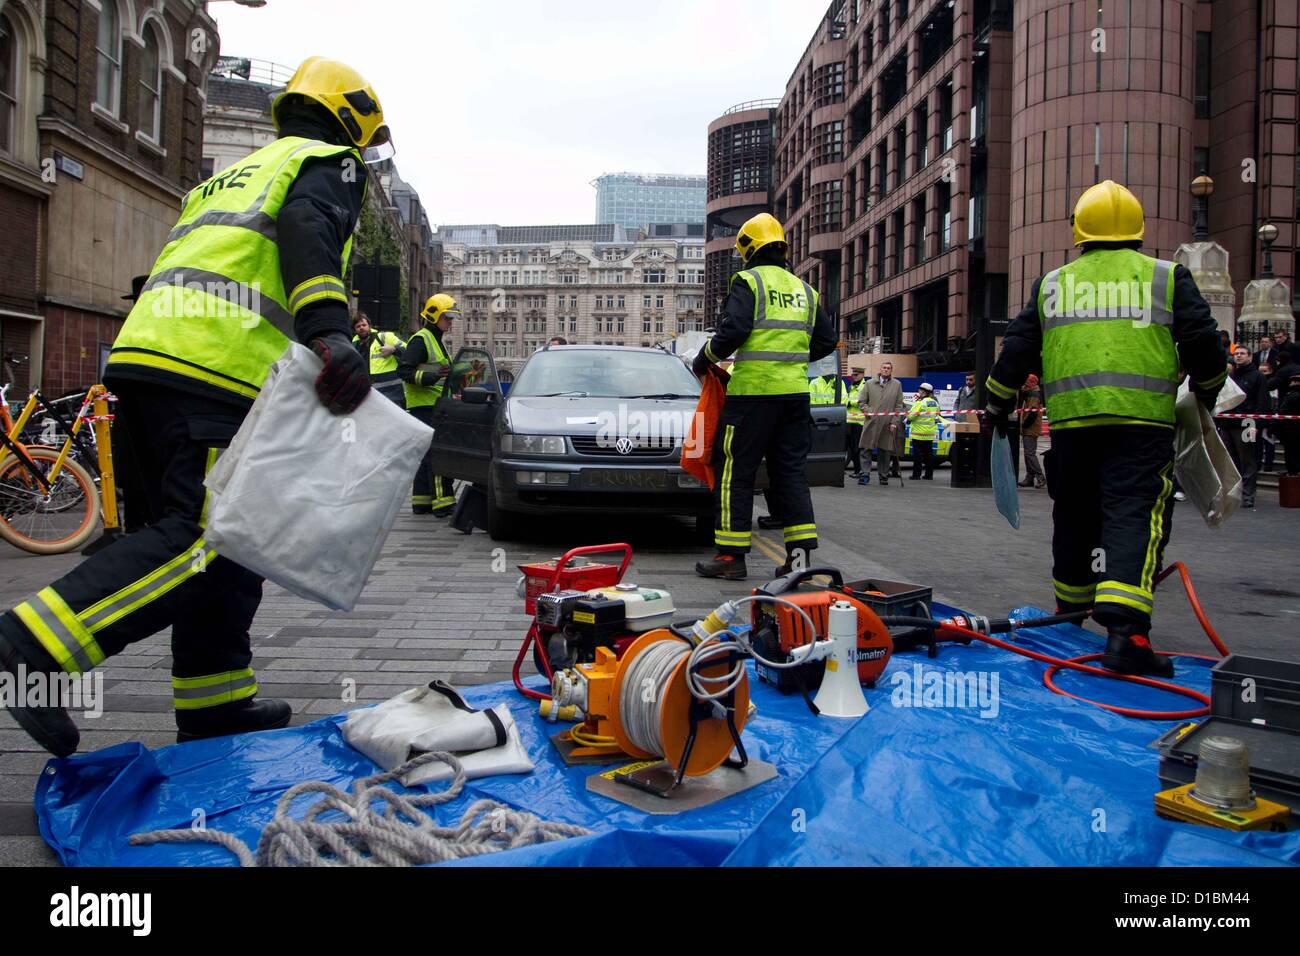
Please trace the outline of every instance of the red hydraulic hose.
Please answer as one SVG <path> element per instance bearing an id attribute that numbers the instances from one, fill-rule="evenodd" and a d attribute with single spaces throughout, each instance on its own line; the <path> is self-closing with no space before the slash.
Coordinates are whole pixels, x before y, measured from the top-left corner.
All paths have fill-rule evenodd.
<path id="1" fill-rule="evenodd" d="M 1205 694 L 1170 682 L 1137 675 L 1123 675 L 1087 664 L 1101 658 L 1102 654 L 1091 654 L 1065 659 L 1033 651 L 946 621 L 939 629 L 977 640 L 1050 665 L 1043 675 L 1043 683 L 1053 692 L 1124 716 L 1141 719 L 1176 720 L 1196 718 L 1210 713 L 1210 698 Z M 1059 669 L 1068 669 L 1098 676 L 1140 684 L 1196 700 L 1204 706 L 1193 710 L 1161 711 L 1122 707 L 1094 700 L 1067 692 L 1056 685 L 1054 676 Z M 1230 652 L 1209 621 L 1200 603 L 1186 568 L 1182 562 L 1175 562 L 1156 578 L 1156 587 L 1174 571 L 1178 571 L 1190 604 L 1204 631 L 1221 655 L 1226 657 Z M 1179 656 L 1213 661 L 1219 658 L 1198 655 L 1157 652 L 1169 657 Z M 1024 626 L 1033 627 L 1034 621 L 1025 621 Z"/>
<path id="2" fill-rule="evenodd" d="M 1198 599 L 1188 571 L 1183 563 L 1179 561 L 1172 564 L 1161 572 L 1156 579 L 1156 587 L 1176 569 L 1179 573 L 1187 597 L 1194 613 L 1203 629 L 1222 657 L 1227 657 L 1231 653 L 1211 624 Z"/>

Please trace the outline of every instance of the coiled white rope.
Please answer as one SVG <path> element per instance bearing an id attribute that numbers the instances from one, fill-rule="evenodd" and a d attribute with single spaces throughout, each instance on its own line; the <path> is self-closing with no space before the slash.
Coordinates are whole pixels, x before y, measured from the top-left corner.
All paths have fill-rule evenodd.
<path id="1" fill-rule="evenodd" d="M 227 848 L 244 867 L 409 866 L 436 863 L 589 834 L 584 827 L 547 821 L 486 798 L 469 805 L 456 827 L 441 827 L 422 809 L 449 802 L 462 793 L 466 780 L 464 768 L 454 755 L 444 752 L 427 752 L 392 770 L 355 781 L 350 795 L 323 781 L 303 782 L 289 789 L 278 801 L 275 817 L 262 831 L 255 853 L 235 835 L 207 829 L 161 830 L 130 836 L 131 845 L 210 843 Z M 432 761 L 443 762 L 456 774 L 446 790 L 413 796 L 403 795 L 383 786 Z M 295 800 L 306 793 L 322 793 L 324 798 L 311 805 L 299 820 L 288 815 Z M 346 819 L 321 821 L 320 816 L 330 811 L 340 812 Z M 383 805 L 383 813 L 377 812 L 375 804 Z"/>

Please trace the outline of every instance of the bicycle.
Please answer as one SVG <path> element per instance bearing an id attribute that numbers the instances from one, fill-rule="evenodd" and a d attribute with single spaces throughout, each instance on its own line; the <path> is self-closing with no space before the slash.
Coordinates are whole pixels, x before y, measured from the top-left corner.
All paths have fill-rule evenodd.
<path id="1" fill-rule="evenodd" d="M 100 496 L 94 476 L 70 455 L 83 422 L 92 418 L 100 435 L 98 453 L 105 494 L 115 499 L 105 509 L 116 526 L 116 506 L 107 429 L 107 393 L 100 384 L 90 388 L 76 418 L 70 425 L 36 391 L 31 394 L 16 420 L 11 416 L 7 399 L 8 386 L 0 388 L 0 511 L 0 537 L 25 551 L 48 555 L 76 550 L 94 534 L 101 515 Z M 21 436 L 38 407 L 66 425 L 68 435 L 60 447 L 24 443 Z M 93 406 L 94 415 L 86 413 Z"/>
<path id="2" fill-rule="evenodd" d="M 93 476 L 98 478 L 100 473 L 95 429 L 75 429 L 72 423 L 86 414 L 89 403 L 87 393 L 78 392 L 49 400 L 38 392 L 36 397 L 40 407 L 28 424 L 23 437 L 27 443 L 56 447 L 70 435 L 73 440 L 70 456 Z"/>

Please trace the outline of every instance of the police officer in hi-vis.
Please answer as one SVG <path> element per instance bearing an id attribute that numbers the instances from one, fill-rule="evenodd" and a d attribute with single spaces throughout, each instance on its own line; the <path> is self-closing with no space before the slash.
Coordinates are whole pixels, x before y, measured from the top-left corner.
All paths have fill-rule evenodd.
<path id="1" fill-rule="evenodd" d="M 292 340 L 309 345 L 324 362 L 315 385 L 318 399 L 337 415 L 353 411 L 370 392 L 367 364 L 351 343 L 346 285 L 351 239 L 367 191 L 365 163 L 391 155 L 389 131 L 374 91 L 357 72 L 337 61 L 312 56 L 301 65 L 271 108 L 279 138 L 193 189 L 108 357 L 105 382 L 120 399 L 126 431 L 113 440 L 129 443 L 148 511 L 146 526 L 93 556 L 65 576 L 0 616 L 0 668 L 12 672 L 80 675 L 134 642 L 171 626 L 173 699 L 180 741 L 284 726 L 292 714 L 284 701 L 257 699 L 248 630 L 261 599 L 261 577 L 215 554 L 204 532 L 208 504 L 203 478 L 237 431 L 273 365 Z M 62 706 L 13 707 L 9 711 L 37 742 L 60 757 L 74 752 L 79 742 L 78 730 Z"/>
<path id="2" fill-rule="evenodd" d="M 768 498 L 772 514 L 782 519 L 787 558 L 777 574 L 786 573 L 818 543 L 806 466 L 811 444 L 810 388 L 807 365 L 833 352 L 837 341 L 832 321 L 820 304 L 818 293 L 784 267 L 788 246 L 780 222 L 763 212 L 743 224 L 735 244 L 746 268 L 733 276 L 716 332 L 695 358 L 693 369 L 702 378 L 708 366 L 735 354 L 726 400 L 714 444 L 716 557 L 696 565 L 698 575 L 739 581 L 747 576 L 746 555 L 751 546 L 752 505 L 756 470 L 765 456 L 769 481 Z"/>
<path id="3" fill-rule="evenodd" d="M 1153 650 L 1149 639 L 1155 582 L 1172 526 L 1175 396 L 1184 370 L 1196 396 L 1209 407 L 1226 379 L 1227 358 L 1208 306 L 1186 267 L 1140 254 L 1145 218 L 1137 197 L 1109 179 L 1083 192 L 1072 217 L 1074 243 L 1084 251 L 1078 258 L 1034 281 L 1029 302 L 1007 329 L 1002 352 L 986 383 L 991 398 L 985 417 L 992 427 L 1005 428 L 1017 394 L 1031 373 L 1038 374 L 1045 395 L 1052 447 L 1044 456 L 1048 492 L 1053 501 L 1053 584 L 1060 611 L 1092 610 L 1094 620 L 1109 630 L 1102 666 L 1120 673 L 1172 676 L 1172 662 Z"/>

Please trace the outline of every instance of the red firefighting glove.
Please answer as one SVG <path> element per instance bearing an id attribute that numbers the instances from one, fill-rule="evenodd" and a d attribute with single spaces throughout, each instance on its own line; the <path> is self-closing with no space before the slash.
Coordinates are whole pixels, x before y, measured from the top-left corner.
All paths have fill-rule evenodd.
<path id="1" fill-rule="evenodd" d="M 310 346 L 324 363 L 324 367 L 316 379 L 315 386 L 319 400 L 334 414 L 338 415 L 353 412 L 369 393 L 370 383 L 366 362 L 342 332 L 332 332 L 311 340 Z"/>

